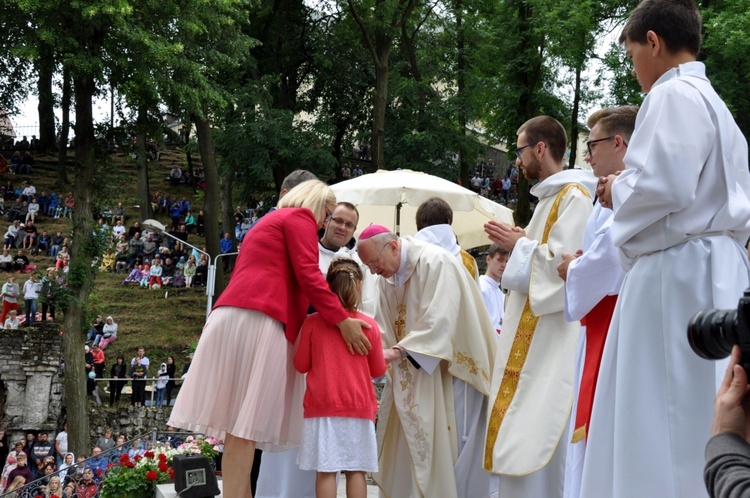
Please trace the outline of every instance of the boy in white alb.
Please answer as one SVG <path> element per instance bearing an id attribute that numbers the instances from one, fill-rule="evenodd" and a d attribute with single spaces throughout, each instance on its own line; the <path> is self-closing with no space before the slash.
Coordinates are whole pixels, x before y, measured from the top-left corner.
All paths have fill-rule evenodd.
<path id="1" fill-rule="evenodd" d="M 509 252 L 498 245 L 494 243 L 490 246 L 486 258 L 487 268 L 484 275 L 479 276 L 479 284 L 483 300 L 495 328 L 499 334 L 501 330 L 504 313 L 504 304 L 505 296 L 500 286 L 500 282 L 509 257 Z"/>

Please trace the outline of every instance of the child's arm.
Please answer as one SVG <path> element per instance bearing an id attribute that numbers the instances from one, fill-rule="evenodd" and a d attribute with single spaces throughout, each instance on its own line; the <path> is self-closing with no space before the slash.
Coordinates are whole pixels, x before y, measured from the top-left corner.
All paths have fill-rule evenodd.
<path id="1" fill-rule="evenodd" d="M 386 363 L 384 359 L 379 328 L 376 322 L 373 320 L 369 322 L 373 325 L 372 329 L 366 331 L 366 333 L 369 337 L 370 341 L 373 346 L 368 354 L 368 363 L 371 377 L 377 378 L 385 374 L 386 370 Z"/>
<path id="2" fill-rule="evenodd" d="M 312 355 L 311 346 L 312 322 L 311 317 L 308 317 L 303 324 L 298 340 L 298 348 L 295 354 L 294 361 L 294 365 L 296 370 L 301 373 L 306 373 L 311 369 Z"/>

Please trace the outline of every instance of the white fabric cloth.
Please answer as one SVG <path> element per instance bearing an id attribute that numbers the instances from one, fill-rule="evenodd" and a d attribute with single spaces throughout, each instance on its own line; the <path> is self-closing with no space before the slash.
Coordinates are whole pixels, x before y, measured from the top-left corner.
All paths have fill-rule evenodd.
<path id="1" fill-rule="evenodd" d="M 491 415 L 498 396 L 506 397 L 510 394 L 499 390 L 509 358 L 518 352 L 512 350 L 525 304 L 528 298 L 532 313 L 539 318 L 519 378 L 517 388 L 510 401 L 502 423 L 497 427 L 490 414 L 488 431 L 497 430 L 494 445 L 488 437 L 492 471 L 509 477 L 503 477 L 503 492 L 515 497 L 562 497 L 567 436 L 567 423 L 572 403 L 575 380 L 575 356 L 580 324 L 566 322 L 563 315 L 564 285 L 556 270 L 563 252 L 574 253 L 580 248 L 585 224 L 592 209 L 593 191 L 597 179 L 588 171 L 564 170 L 549 177 L 532 188 L 532 194 L 540 198 L 531 221 L 526 228 L 526 237 L 519 240 L 512 252 L 502 280 L 503 287 L 510 290 L 493 375 L 489 406 Z M 557 220 L 551 227 L 546 244 L 541 244 L 545 227 L 558 195 L 565 186 L 572 183 L 580 185 L 567 190 L 559 204 Z M 500 398 L 498 407 L 505 402 Z"/>
<path id="2" fill-rule="evenodd" d="M 303 422 L 303 434 L 299 451 L 298 464 L 302 470 L 326 472 L 353 471 L 376 472 L 378 468 L 377 459 L 377 447 L 375 441 L 375 428 L 373 420 L 344 417 L 319 417 L 317 418 L 305 418 Z"/>
<path id="3" fill-rule="evenodd" d="M 38 299 L 41 287 L 41 283 L 38 281 L 34 281 L 30 279 L 24 283 L 23 291 L 24 295 L 24 299 Z"/>
<path id="4" fill-rule="evenodd" d="M 625 274 L 620 262 L 619 253 L 612 241 L 610 228 L 613 216 L 613 210 L 604 208 L 597 202 L 589 217 L 584 231 L 582 247 L 583 254 L 570 263 L 568 268 L 567 279 L 565 283 L 565 320 L 570 321 L 580 320 L 588 313 L 606 296 L 618 294 Z M 573 444 L 569 443 L 567 448 L 564 494 L 564 498 L 577 498 L 580 494 L 580 490 L 586 443 L 585 439 Z M 576 380 L 575 397 L 571 414 L 569 427 L 570 435 L 575 431 L 576 413 L 581 378 L 586 357 L 586 326 L 581 328 L 576 356 Z"/>
<path id="5" fill-rule="evenodd" d="M 454 256 L 459 256 L 461 249 L 457 242 L 456 237 L 450 225 L 446 224 L 427 226 L 414 235 L 414 239 L 423 241 L 441 247 L 449 252 Z"/>
<path id="6" fill-rule="evenodd" d="M 711 431 L 717 364 L 698 358 L 687 343 L 686 325 L 696 311 L 707 308 L 734 308 L 750 279 L 747 254 L 737 240 L 744 242 L 750 235 L 750 179 L 747 144 L 733 118 L 705 77 L 703 64 L 692 62 L 666 72 L 654 85 L 639 112 L 634 133 L 625 157 L 626 171 L 613 183 L 614 218 L 611 230 L 623 260 L 630 269 L 621 290 L 603 354 L 584 465 L 581 496 L 686 498 L 707 496 L 703 482 L 704 450 Z"/>
<path id="7" fill-rule="evenodd" d="M 483 301 L 494 326 L 499 331 L 501 330 L 504 313 L 504 306 L 505 296 L 500 287 L 500 283 L 486 275 L 479 276 L 479 283 Z"/>
<path id="8" fill-rule="evenodd" d="M 318 246 L 319 248 L 319 266 L 324 276 L 326 275 L 331 262 L 333 259 L 341 257 L 344 258 L 350 258 L 351 256 L 349 250 L 345 247 L 340 247 L 338 251 L 333 251 L 325 247 L 319 242 Z"/>
<path id="9" fill-rule="evenodd" d="M 489 389 L 489 371 L 496 346 L 496 333 L 484 308 L 478 288 L 457 258 L 442 249 L 407 237 L 400 239 L 404 256 L 399 270 L 393 279 L 376 278 L 378 299 L 375 317 L 381 327 L 383 347 L 388 348 L 398 345 L 418 362 L 428 357 L 438 361 L 431 375 L 425 368 L 415 368 L 407 358 L 391 363 L 381 401 L 377 428 L 380 472 L 372 475 L 387 497 L 460 497 L 484 498 L 494 493 L 492 476 L 481 470 L 482 431 L 481 403 Z M 399 340 L 394 326 L 399 301 L 407 307 L 405 319 L 405 336 Z M 466 396 L 467 408 L 459 413 L 455 412 L 457 391 Z M 400 288 L 396 280 L 404 283 Z"/>

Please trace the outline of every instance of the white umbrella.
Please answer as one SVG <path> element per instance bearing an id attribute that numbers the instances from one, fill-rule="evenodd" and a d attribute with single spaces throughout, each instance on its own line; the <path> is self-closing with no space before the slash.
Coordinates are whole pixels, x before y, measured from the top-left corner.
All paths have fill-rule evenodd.
<path id="1" fill-rule="evenodd" d="M 375 173 L 365 175 L 332 185 L 338 201 L 345 201 L 356 205 L 360 213 L 358 228 L 355 236 L 372 223 L 384 225 L 400 235 L 412 235 L 417 232 L 415 216 L 418 206 L 431 197 L 439 197 L 446 201 L 454 210 L 452 227 L 458 238 L 459 245 L 465 249 L 491 244 L 483 229 L 483 225 L 491 219 L 513 227 L 513 211 L 500 204 L 485 198 L 470 190 L 444 179 L 424 173 L 408 170 L 386 171 L 381 169 Z"/>

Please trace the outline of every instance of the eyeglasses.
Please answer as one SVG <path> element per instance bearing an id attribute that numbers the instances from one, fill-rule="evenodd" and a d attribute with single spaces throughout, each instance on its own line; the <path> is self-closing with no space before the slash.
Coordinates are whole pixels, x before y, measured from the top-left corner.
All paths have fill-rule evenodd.
<path id="1" fill-rule="evenodd" d="M 325 205 L 325 207 L 326 219 L 330 219 L 333 213 L 333 211 L 327 206 L 329 205 Z"/>
<path id="2" fill-rule="evenodd" d="M 356 229 L 356 225 L 350 222 L 347 222 L 340 218 L 336 217 L 328 216 L 327 220 L 332 222 L 338 226 L 343 226 L 348 230 L 353 231 Z"/>
<path id="3" fill-rule="evenodd" d="M 377 266 L 379 265 L 379 261 L 383 251 L 389 244 L 390 243 L 386 243 L 381 249 L 378 254 L 375 260 L 369 263 L 366 263 L 366 266 L 368 266 L 368 268 L 372 269 L 374 265 Z"/>
<path id="4" fill-rule="evenodd" d="M 588 154 L 589 155 L 593 154 L 592 153 L 592 145 L 597 143 L 598 142 L 610 140 L 614 139 L 617 135 L 613 135 L 611 136 L 605 137 L 600 139 L 592 140 L 587 141 L 586 143 Z M 623 143 L 626 148 L 628 145 L 623 138 Z"/>
<path id="5" fill-rule="evenodd" d="M 515 149 L 515 153 L 518 159 L 521 159 L 521 152 L 525 149 L 536 145 L 540 142 L 536 142 L 529 144 Z"/>

